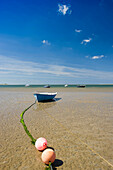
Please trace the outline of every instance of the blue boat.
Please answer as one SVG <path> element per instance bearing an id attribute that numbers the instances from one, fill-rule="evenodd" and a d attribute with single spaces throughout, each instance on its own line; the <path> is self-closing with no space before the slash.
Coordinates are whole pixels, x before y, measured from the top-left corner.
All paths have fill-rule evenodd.
<path id="1" fill-rule="evenodd" d="M 40 93 L 35 93 L 34 96 L 38 102 L 47 101 L 52 100 L 57 94 L 57 92 L 55 93 L 42 92 Z"/>
<path id="2" fill-rule="evenodd" d="M 43 87 L 45 88 L 50 88 L 50 85 L 46 85 L 46 86 Z"/>

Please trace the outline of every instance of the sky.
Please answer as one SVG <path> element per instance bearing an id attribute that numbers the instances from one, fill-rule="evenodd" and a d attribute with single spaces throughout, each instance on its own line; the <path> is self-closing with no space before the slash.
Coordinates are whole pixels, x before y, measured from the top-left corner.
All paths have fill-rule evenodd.
<path id="1" fill-rule="evenodd" d="M 0 84 L 6 83 L 9 84 L 113 84 L 113 0 L 53 0 L 55 1 L 47 0 L 5 0 L 0 2 Z"/>

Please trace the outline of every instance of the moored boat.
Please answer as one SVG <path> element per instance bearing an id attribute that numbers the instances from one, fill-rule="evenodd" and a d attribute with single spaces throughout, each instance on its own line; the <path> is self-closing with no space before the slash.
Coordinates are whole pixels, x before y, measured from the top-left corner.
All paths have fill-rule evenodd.
<path id="1" fill-rule="evenodd" d="M 45 85 L 44 88 L 50 88 L 50 85 Z"/>
<path id="2" fill-rule="evenodd" d="M 53 99 L 57 94 L 57 92 L 53 93 L 43 92 L 39 93 L 38 92 L 34 93 L 34 95 L 35 99 L 39 102 L 44 101 L 48 101 Z"/>
<path id="3" fill-rule="evenodd" d="M 67 83 L 66 85 L 65 83 L 64 87 L 68 87 Z"/>
<path id="4" fill-rule="evenodd" d="M 83 85 L 77 85 L 78 88 L 85 88 L 87 86 Z"/>
<path id="5" fill-rule="evenodd" d="M 25 87 L 29 87 L 31 85 L 27 84 L 26 83 Z"/>

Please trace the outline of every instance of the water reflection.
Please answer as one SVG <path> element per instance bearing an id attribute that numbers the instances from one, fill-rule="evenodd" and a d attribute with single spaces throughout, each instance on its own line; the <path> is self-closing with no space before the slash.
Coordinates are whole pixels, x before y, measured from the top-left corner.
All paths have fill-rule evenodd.
<path id="1" fill-rule="evenodd" d="M 51 107 L 55 106 L 57 103 L 57 101 L 61 100 L 61 98 L 56 98 L 54 99 L 49 101 L 41 102 L 36 102 L 36 104 L 34 106 L 34 110 L 40 111 L 38 110 L 44 110 Z"/>

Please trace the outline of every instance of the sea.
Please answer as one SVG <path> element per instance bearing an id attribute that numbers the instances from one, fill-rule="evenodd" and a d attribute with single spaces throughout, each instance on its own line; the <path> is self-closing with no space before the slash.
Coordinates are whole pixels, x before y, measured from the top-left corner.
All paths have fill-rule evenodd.
<path id="1" fill-rule="evenodd" d="M 31 88 L 40 88 L 46 86 L 44 84 L 40 85 L 36 84 L 38 85 L 34 84 L 36 85 L 32 84 L 30 84 L 30 85 L 26 87 L 25 85 L 12 85 L 2 84 L 1 83 L 0 88 L 5 88 L 3 87 L 8 88 L 24 88 L 22 87 Z M 97 88 L 95 87 L 100 88 L 113 88 L 113 84 L 87 84 L 86 83 L 85 88 Z M 65 86 L 65 84 L 61 84 L 63 85 L 60 84 L 55 85 L 57 84 L 54 85 L 52 84 L 53 85 L 49 84 L 50 87 L 53 88 L 64 88 Z M 70 84 L 65 88 L 78 87 L 78 84 L 72 85 L 74 84 Z"/>

